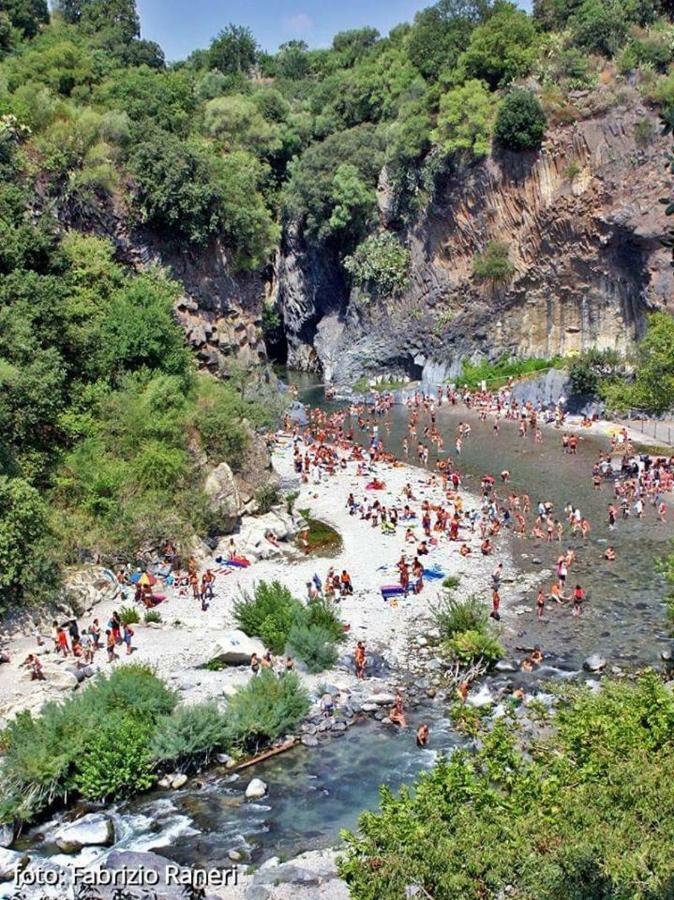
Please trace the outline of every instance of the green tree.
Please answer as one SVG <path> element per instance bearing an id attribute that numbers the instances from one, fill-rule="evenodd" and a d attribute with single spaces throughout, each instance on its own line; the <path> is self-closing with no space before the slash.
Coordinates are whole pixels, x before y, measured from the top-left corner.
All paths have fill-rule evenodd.
<path id="1" fill-rule="evenodd" d="M 544 137 L 547 123 L 545 113 L 540 102 L 534 93 L 523 89 L 517 88 L 512 90 L 506 95 L 498 109 L 494 131 L 497 141 L 505 148 L 516 151 L 537 150 L 541 147 Z"/>
<path id="2" fill-rule="evenodd" d="M 409 252 L 392 232 L 383 232 L 376 235 L 372 235 L 359 245 L 353 255 L 345 257 L 344 266 L 356 283 L 384 296 L 400 293 L 406 286 L 409 274 L 410 258 Z"/>
<path id="3" fill-rule="evenodd" d="M 575 43 L 586 51 L 600 53 L 608 57 L 613 57 L 626 40 L 629 24 L 625 9 L 620 0 L 584 0 L 568 21 Z"/>
<path id="4" fill-rule="evenodd" d="M 473 30 L 467 49 L 460 56 L 458 64 L 468 77 L 484 80 L 494 89 L 508 85 L 513 80 L 528 74 L 538 54 L 539 40 L 535 24 L 531 17 L 506 0 L 496 0 L 489 18 Z"/>
<path id="5" fill-rule="evenodd" d="M 332 48 L 338 59 L 338 64 L 343 67 L 352 67 L 370 51 L 380 39 L 380 34 L 375 28 L 368 27 L 338 32 L 333 39 Z"/>
<path id="6" fill-rule="evenodd" d="M 218 232 L 222 225 L 222 191 L 213 176 L 211 160 L 205 151 L 181 141 L 168 133 L 156 132 L 137 145 L 131 155 L 130 166 L 136 184 L 136 201 L 143 219 L 170 241 L 183 237 L 196 244 L 203 243 Z"/>
<path id="7" fill-rule="evenodd" d="M 446 153 L 466 153 L 479 158 L 489 154 L 495 107 L 493 98 L 485 82 L 473 79 L 445 93 L 440 99 L 436 127 L 432 134 L 433 141 Z"/>
<path id="8" fill-rule="evenodd" d="M 49 23 L 49 10 L 46 0 L 4 0 L 1 9 L 5 12 L 13 26 L 21 31 L 24 37 L 33 39 L 41 27 Z"/>
<path id="9" fill-rule="evenodd" d="M 365 183 L 356 167 L 350 163 L 342 163 L 338 167 L 333 178 L 331 192 L 332 210 L 327 224 L 333 233 L 350 227 L 357 233 L 363 230 L 374 210 L 376 203 L 376 197 L 374 191 Z"/>
<path id="10" fill-rule="evenodd" d="M 649 316 L 646 334 L 638 345 L 637 354 L 636 380 L 634 386 L 634 400 L 636 405 L 656 414 L 666 412 L 674 407 L 674 319 L 667 312 L 659 311 Z"/>
<path id="11" fill-rule="evenodd" d="M 461 53 L 466 47 L 472 31 L 478 24 L 486 19 L 489 9 L 489 0 L 441 0 L 439 2 L 418 12 L 415 17 L 414 24 L 407 39 L 407 52 L 411 61 L 424 77 L 430 80 L 437 80 L 443 71 L 448 72 L 454 68 Z"/>
<path id="12" fill-rule="evenodd" d="M 38 491 L 23 479 L 0 475 L 0 608 L 5 609 L 40 588 L 46 596 L 54 581 L 54 573 L 48 555 L 45 542 L 48 531 L 48 510 Z"/>
<path id="13" fill-rule="evenodd" d="M 275 60 L 275 72 L 279 77 L 294 80 L 300 80 L 306 78 L 310 71 L 310 61 L 308 55 L 308 45 L 303 40 L 292 40 L 281 45 Z"/>
<path id="14" fill-rule="evenodd" d="M 62 15 L 66 22 L 79 25 L 85 30 L 95 33 L 108 32 L 114 33 L 122 42 L 130 41 L 140 35 L 140 22 L 136 8 L 135 0 L 58 0 L 55 7 Z"/>
<path id="15" fill-rule="evenodd" d="M 251 31 L 247 27 L 230 24 L 210 43 L 209 58 L 210 66 L 228 75 L 248 74 L 254 66 L 257 58 L 258 47 Z"/>

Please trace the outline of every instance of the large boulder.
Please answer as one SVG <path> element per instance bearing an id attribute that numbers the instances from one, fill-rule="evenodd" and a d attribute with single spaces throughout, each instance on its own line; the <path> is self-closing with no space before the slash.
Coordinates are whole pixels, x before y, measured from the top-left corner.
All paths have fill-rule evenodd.
<path id="1" fill-rule="evenodd" d="M 247 441 L 240 467 L 235 477 L 237 486 L 242 503 L 246 513 L 252 514 L 259 511 L 258 497 L 264 489 L 278 486 L 279 478 L 273 470 L 270 453 L 264 438 L 255 431 L 245 419 L 243 425 L 246 435 Z"/>
<path id="2" fill-rule="evenodd" d="M 261 799 L 267 794 L 267 786 L 265 782 L 258 778 L 253 778 L 246 788 L 245 793 L 246 799 Z"/>
<path id="3" fill-rule="evenodd" d="M 600 672 L 605 668 L 607 663 L 606 659 L 596 652 L 586 658 L 583 663 L 583 669 L 590 672 Z"/>
<path id="4" fill-rule="evenodd" d="M 65 853 L 78 853 L 83 847 L 94 846 L 110 846 L 114 843 L 115 835 L 113 822 L 109 817 L 103 814 L 93 813 L 84 816 L 60 829 L 55 836 L 55 842 L 61 851 Z"/>
<path id="5" fill-rule="evenodd" d="M 96 604 L 103 602 L 115 602 L 120 598 L 122 589 L 113 572 L 105 567 L 92 565 L 70 571 L 66 577 L 61 593 L 62 604 L 73 610 L 76 616 L 80 616 L 91 611 Z"/>
<path id="6" fill-rule="evenodd" d="M 68 691 L 73 690 L 78 687 L 79 682 L 78 678 L 71 670 L 60 668 L 44 668 L 45 680 L 49 687 L 61 691 Z"/>
<path id="7" fill-rule="evenodd" d="M 4 824 L 0 826 L 0 848 L 8 848 L 12 845 L 14 838 L 14 829 L 12 825 Z"/>
<path id="8" fill-rule="evenodd" d="M 281 508 L 277 508 L 263 515 L 245 519 L 238 534 L 235 539 L 238 551 L 244 556 L 253 560 L 272 558 L 283 554 L 283 548 L 278 547 L 267 538 L 267 534 L 272 533 L 278 542 L 287 542 L 296 531 L 292 516 Z M 229 548 L 224 545 L 229 541 L 222 544 L 223 554 Z"/>
<path id="9" fill-rule="evenodd" d="M 225 532 L 230 532 L 235 529 L 243 509 L 242 502 L 234 475 L 230 467 L 226 462 L 222 462 L 209 473 L 204 484 L 204 491 L 208 498 L 211 509 L 217 516 L 220 528 Z"/>
<path id="10" fill-rule="evenodd" d="M 0 881 L 9 881 L 14 879 L 17 869 L 23 866 L 28 859 L 24 854 L 3 848 L 0 848 Z"/>
<path id="11" fill-rule="evenodd" d="M 228 665 L 248 665 L 253 654 L 263 655 L 266 651 L 264 644 L 258 639 L 247 636 L 242 630 L 232 630 L 221 636 L 208 653 L 209 661 L 222 663 Z"/>

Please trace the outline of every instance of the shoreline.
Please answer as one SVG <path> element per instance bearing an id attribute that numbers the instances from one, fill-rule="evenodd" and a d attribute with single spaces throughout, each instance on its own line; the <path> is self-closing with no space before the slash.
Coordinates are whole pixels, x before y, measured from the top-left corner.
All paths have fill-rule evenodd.
<path id="1" fill-rule="evenodd" d="M 386 482 L 386 490 L 378 492 L 379 499 L 385 503 L 399 496 L 406 481 L 413 485 L 418 499 L 441 500 L 442 490 L 424 485 L 433 473 L 406 463 L 391 465 L 377 462 L 367 477 L 359 479 L 355 473 L 356 463 L 349 462 L 346 471 L 338 471 L 320 484 L 296 485 L 295 509 L 308 508 L 311 515 L 338 530 L 343 546 L 335 557 L 308 556 L 290 559 L 282 553 L 254 562 L 251 567 L 215 577 L 214 596 L 206 613 L 192 597 L 178 595 L 176 589 L 167 589 L 167 598 L 157 608 L 163 618 L 161 626 L 137 623 L 134 652 L 127 660 L 156 666 L 157 674 L 180 691 L 184 702 L 229 693 L 251 677 L 247 667 L 233 666 L 213 672 L 201 668 L 208 660 L 209 647 L 237 627 L 233 617 L 234 600 L 259 581 L 281 580 L 298 599 L 306 600 L 306 585 L 316 573 L 323 581 L 328 567 L 350 570 L 355 594 L 340 599 L 338 610 L 350 629 L 339 656 L 352 655 L 357 640 L 365 640 L 367 649 L 382 654 L 393 671 L 400 669 L 409 636 L 428 625 L 430 606 L 441 590 L 441 581 L 426 581 L 422 594 L 400 598 L 396 607 L 381 599 L 380 585 L 396 580 L 395 565 L 400 555 L 403 531 L 400 525 L 396 535 L 386 536 L 367 522 L 349 514 L 345 504 L 348 493 L 362 491 L 367 480 L 375 474 Z M 468 581 L 487 590 L 491 571 L 497 559 L 504 561 L 504 579 L 515 579 L 520 575 L 505 537 L 500 537 L 494 554 L 484 558 L 479 552 L 479 536 L 463 529 L 462 539 L 473 549 L 468 559 L 460 556 L 457 543 L 443 537 L 441 545 L 426 557 L 427 565 L 440 566 L 444 574 L 462 577 L 456 596 L 465 593 Z M 50 689 L 49 682 L 31 682 L 28 673 L 19 667 L 26 654 L 35 651 L 35 637 L 16 632 L 8 640 L 11 662 L 3 665 L 0 692 L 0 718 L 6 718 L 25 708 L 36 711 L 45 700 L 63 697 L 63 688 Z M 287 490 L 296 481 L 292 466 L 291 441 L 273 451 L 273 463 Z M 310 691 L 326 679 L 346 688 L 356 685 L 355 676 L 338 667 L 316 675 L 301 674 Z M 123 601 L 120 595 L 97 604 L 84 620 L 86 625 L 94 616 L 103 622 L 117 607 L 134 604 L 131 594 Z M 57 657 L 51 649 L 52 638 L 44 632 L 41 658 L 65 670 L 74 660 Z M 475 507 L 479 499 L 462 485 L 461 492 L 467 511 Z M 100 653 L 94 664 L 103 672 L 109 667 Z M 262 517 L 247 517 L 242 524 L 242 532 Z M 215 568 L 218 549 L 202 563 Z M 507 625 L 507 603 L 501 625 Z M 220 541 L 224 547 L 229 536 Z"/>
<path id="2" fill-rule="evenodd" d="M 172 589 L 160 607 L 162 625 L 136 625 L 137 648 L 128 661 L 149 664 L 179 695 L 182 703 L 224 698 L 252 678 L 248 665 L 230 666 L 215 672 L 203 668 L 219 638 L 235 627 L 232 608 L 241 590 L 250 590 L 257 581 L 278 579 L 299 598 L 306 599 L 304 588 L 315 572 L 323 580 L 328 567 L 350 570 L 355 594 L 340 599 L 339 614 L 350 627 L 336 667 L 312 676 L 300 670 L 300 677 L 315 701 L 306 719 L 296 728 L 298 742 L 309 748 L 322 746 L 331 729 L 316 726 L 316 717 L 322 715 L 319 698 L 327 682 L 338 706 L 352 702 L 356 715 L 336 728 L 336 737 L 366 712 L 380 724 L 385 720 L 396 689 L 403 689 L 407 707 L 412 711 L 430 696 L 427 689 L 443 677 L 436 651 L 423 636 L 431 631 L 430 608 L 442 589 L 440 580 L 426 582 L 421 594 L 399 599 L 396 605 L 382 600 L 380 585 L 397 580 L 394 573 L 404 535 L 403 526 L 391 537 L 349 512 L 345 503 L 349 492 L 364 496 L 366 482 L 376 474 L 387 486 L 377 495 L 383 503 L 398 502 L 404 485 L 410 483 L 416 498 L 413 509 L 425 498 L 432 502 L 444 500 L 441 486 L 428 485 L 433 473 L 409 464 L 376 463 L 363 477 L 356 474 L 356 461 L 315 483 L 298 484 L 293 469 L 292 442 L 288 436 L 273 452 L 273 464 L 287 492 L 299 488 L 295 505 L 339 531 L 342 549 L 333 557 L 276 555 L 254 562 L 250 567 L 216 578 L 214 597 L 207 612 L 202 612 L 197 601 Z M 504 579 L 510 583 L 521 577 L 504 536 L 499 536 L 492 556 L 481 556 L 479 532 L 471 533 L 466 525 L 460 538 L 473 548 L 468 559 L 459 555 L 459 542 L 450 542 L 445 534 L 425 562 L 441 568 L 445 576 L 460 576 L 457 598 L 488 589 L 491 571 L 497 560 L 504 561 Z M 4 679 L 0 691 L 0 715 L 10 716 L 25 708 L 37 713 L 44 702 L 72 695 L 43 682 L 31 682 L 18 665 L 27 652 L 34 652 L 35 638 L 19 635 L 11 642 L 12 662 L 2 668 L 15 677 Z M 384 673 L 358 681 L 350 665 L 357 640 L 365 640 L 367 654 L 385 663 Z M 83 624 L 96 617 L 103 621 L 119 605 L 133 603 L 118 596 L 96 605 Z M 507 609 L 518 602 L 508 594 L 500 629 L 515 625 Z M 462 487 L 461 494 L 467 512 L 479 504 L 479 498 Z M 73 660 L 59 658 L 55 668 L 66 670 Z M 414 686 L 421 674 L 430 676 L 422 689 Z M 242 521 L 242 534 L 259 516 Z M 99 653 L 97 671 L 108 670 Z M 106 857 L 107 851 L 89 864 L 96 866 Z M 42 655 L 51 662 L 57 660 L 53 651 Z M 62 822 L 67 810 L 56 815 Z M 113 665 L 124 665 L 126 657 Z"/>

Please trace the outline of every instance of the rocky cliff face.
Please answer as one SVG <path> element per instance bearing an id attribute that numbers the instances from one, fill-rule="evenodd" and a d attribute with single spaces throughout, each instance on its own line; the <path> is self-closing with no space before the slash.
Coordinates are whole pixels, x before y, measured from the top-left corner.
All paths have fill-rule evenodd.
<path id="1" fill-rule="evenodd" d="M 121 261 L 138 269 L 154 264 L 165 267 L 173 278 L 184 287 L 184 292 L 177 302 L 176 313 L 200 365 L 214 372 L 223 367 L 225 371 L 232 358 L 246 368 L 266 361 L 267 355 L 262 333 L 262 310 L 270 282 L 264 273 L 233 274 L 230 269 L 225 248 L 216 240 L 204 248 L 194 249 L 187 246 L 179 248 L 167 246 L 149 231 L 129 230 L 127 212 L 112 202 L 105 202 L 96 210 L 88 209 L 84 218 L 81 210 L 60 209 L 59 217 L 63 224 L 103 236 L 111 240 Z"/>
<path id="2" fill-rule="evenodd" d="M 669 142 L 660 136 L 657 114 L 641 105 L 637 92 L 626 88 L 620 106 L 552 129 L 539 154 L 503 154 L 469 166 L 445 180 L 432 205 L 407 236 L 412 258 L 410 286 L 398 300 L 377 301 L 347 290 L 336 261 L 305 248 L 297 232 L 287 234 L 276 268 L 275 293 L 285 322 L 290 366 L 323 371 L 328 380 L 350 381 L 364 372 L 421 375 L 432 381 L 456 374 L 463 359 L 497 358 L 501 355 L 550 357 L 594 347 L 627 350 L 643 329 L 647 310 L 674 306 L 674 277 L 668 251 L 659 244 L 667 224 L 659 200 L 670 192 L 664 161 Z M 508 283 L 498 287 L 480 282 L 473 275 L 474 258 L 493 239 L 507 244 L 514 273 Z M 384 213 L 389 200 L 385 180 L 380 187 L 380 209 Z"/>

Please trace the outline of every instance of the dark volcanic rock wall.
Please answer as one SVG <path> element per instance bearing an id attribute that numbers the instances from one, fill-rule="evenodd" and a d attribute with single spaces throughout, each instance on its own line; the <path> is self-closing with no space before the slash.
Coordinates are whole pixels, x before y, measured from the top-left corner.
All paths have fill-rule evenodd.
<path id="1" fill-rule="evenodd" d="M 664 158 L 669 142 L 660 136 L 656 113 L 640 106 L 637 93 L 626 91 L 625 104 L 595 117 L 552 129 L 540 154 L 504 154 L 470 166 L 447 180 L 431 207 L 408 236 L 412 259 L 410 285 L 403 298 L 378 302 L 353 292 L 348 296 L 336 259 L 305 250 L 297 233 L 288 234 L 277 265 L 275 291 L 284 318 L 289 347 L 289 364 L 301 369 L 322 369 L 329 380 L 350 380 L 364 372 L 424 375 L 432 380 L 457 372 L 463 358 L 498 357 L 502 354 L 551 357 L 595 346 L 627 350 L 643 328 L 648 309 L 673 306 L 674 283 L 669 254 L 659 243 L 667 222 L 658 199 L 670 192 Z M 474 258 L 492 239 L 507 243 L 515 273 L 509 284 L 499 287 L 480 284 L 472 275 Z M 637 139 L 636 125 L 646 119 L 652 122 L 653 136 L 645 143 Z"/>
<path id="2" fill-rule="evenodd" d="M 119 260 L 136 269 L 157 265 L 166 268 L 171 276 L 185 288 L 176 305 L 176 315 L 185 330 L 188 341 L 202 367 L 216 371 L 233 358 L 246 367 L 266 361 L 267 355 L 262 333 L 262 312 L 269 285 L 266 273 L 231 273 L 225 249 L 217 240 L 200 249 L 170 246 L 161 241 L 151 231 L 129 230 L 127 211 L 107 201 L 96 209 L 88 209 L 85 217 L 80 209 L 74 211 L 65 206 L 58 211 L 59 219 L 63 225 L 108 238 L 113 242 Z"/>

